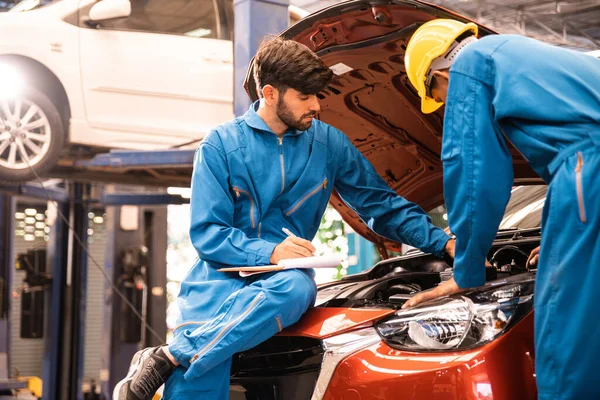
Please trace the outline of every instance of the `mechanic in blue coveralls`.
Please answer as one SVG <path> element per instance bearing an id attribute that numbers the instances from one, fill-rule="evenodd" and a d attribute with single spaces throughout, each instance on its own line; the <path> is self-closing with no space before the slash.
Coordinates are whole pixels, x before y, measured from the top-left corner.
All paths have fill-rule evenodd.
<path id="1" fill-rule="evenodd" d="M 456 254 L 453 279 L 431 291 L 416 296 L 405 306 L 412 306 L 426 300 L 485 283 L 484 261 L 500 224 L 513 184 L 513 167 L 507 144 L 511 142 L 549 186 L 542 220 L 542 239 L 536 280 L 535 307 L 536 375 L 540 399 L 600 399 L 597 364 L 600 359 L 600 318 L 600 153 L 600 61 L 591 56 L 541 43 L 532 39 L 513 35 L 493 35 L 476 40 L 477 26 L 450 20 L 433 20 L 421 26 L 412 37 L 407 47 L 405 60 L 408 77 L 420 94 L 423 113 L 431 113 L 446 103 L 442 149 L 445 195 L 451 231 L 456 235 Z"/>
<path id="2" fill-rule="evenodd" d="M 232 354 L 254 347 L 297 321 L 316 300 L 316 288 L 312 270 L 289 270 L 243 278 L 234 273 L 217 272 L 218 267 L 275 264 L 281 259 L 309 257 L 315 250 L 310 241 L 316 233 L 334 187 L 347 204 L 378 234 L 437 255 L 453 254 L 454 243 L 446 233 L 432 225 L 430 219 L 419 207 L 395 194 L 342 132 L 314 118 L 320 108 L 317 95 L 332 80 L 332 72 L 312 51 L 297 42 L 276 38 L 263 42 L 255 58 L 255 78 L 261 99 L 250 107 L 245 115 L 215 129 L 207 135 L 197 151 L 192 181 L 191 220 L 190 238 L 200 257 L 182 283 L 178 303 L 182 313 L 181 322 L 170 345 L 142 350 L 134 357 L 128 376 L 115 388 L 114 399 L 149 399 L 166 379 L 165 399 L 226 399 L 229 395 L 229 378 Z M 286 237 L 283 227 L 292 231 L 298 237 Z"/>

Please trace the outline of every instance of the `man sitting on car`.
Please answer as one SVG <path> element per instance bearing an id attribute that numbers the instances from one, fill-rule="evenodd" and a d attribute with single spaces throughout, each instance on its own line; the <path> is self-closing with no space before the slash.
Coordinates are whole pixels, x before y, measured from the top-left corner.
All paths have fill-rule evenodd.
<path id="1" fill-rule="evenodd" d="M 216 128 L 206 136 L 197 151 L 192 182 L 190 238 L 200 257 L 182 283 L 178 300 L 182 323 L 176 328 L 174 340 L 167 346 L 143 349 L 134 356 L 128 376 L 116 386 L 113 399 L 151 399 L 157 389 L 166 381 L 165 394 L 166 399 L 226 399 L 229 393 L 229 377 L 232 355 L 254 347 L 297 321 L 316 300 L 316 287 L 311 270 L 288 270 L 241 278 L 238 274 L 218 272 L 218 267 L 275 264 L 283 259 L 309 257 L 315 250 L 310 241 L 316 233 L 333 189 L 380 235 L 441 256 L 445 251 L 452 255 L 454 243 L 446 233 L 432 225 L 429 217 L 416 205 L 397 195 L 342 132 L 314 118 L 320 110 L 317 94 L 332 80 L 332 72 L 308 47 L 293 41 L 276 38 L 263 42 L 255 58 L 255 80 L 261 97 L 243 116 Z M 288 228 L 295 236 L 287 237 L 281 228 Z"/>

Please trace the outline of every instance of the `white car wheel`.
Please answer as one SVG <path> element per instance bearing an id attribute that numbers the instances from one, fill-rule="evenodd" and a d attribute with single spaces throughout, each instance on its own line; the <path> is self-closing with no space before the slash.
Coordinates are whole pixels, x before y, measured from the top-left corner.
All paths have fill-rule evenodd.
<path id="1" fill-rule="evenodd" d="M 0 100 L 0 179 L 11 181 L 23 181 L 36 179 L 32 169 L 39 175 L 44 174 L 56 162 L 64 143 L 64 133 L 61 118 L 55 106 L 46 95 L 35 90 L 29 90 L 17 98 L 6 100 Z"/>

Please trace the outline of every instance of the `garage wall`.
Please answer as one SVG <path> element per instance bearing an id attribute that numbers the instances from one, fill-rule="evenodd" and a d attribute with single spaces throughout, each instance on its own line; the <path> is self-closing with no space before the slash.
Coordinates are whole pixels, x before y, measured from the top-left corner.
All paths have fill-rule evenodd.
<path id="1" fill-rule="evenodd" d="M 84 382 L 92 379 L 98 382 L 101 359 L 100 353 L 103 330 L 103 300 L 104 282 L 102 274 L 94 265 L 91 259 L 88 259 L 88 277 L 86 298 L 87 302 L 86 328 L 85 335 Z M 13 297 L 11 307 L 11 338 L 10 375 L 15 376 L 18 370 L 18 375 L 25 375 L 42 376 L 44 339 L 20 339 L 20 321 L 21 299 Z M 34 205 L 18 202 L 15 220 L 14 255 L 39 246 L 45 246 L 44 227 L 40 222 L 45 211 L 45 205 Z M 104 215 L 100 209 L 89 214 L 90 224 L 89 250 L 91 255 L 100 266 L 104 267 L 104 252 L 106 243 Z M 13 292 L 19 293 L 25 274 L 24 272 L 15 270 L 12 288 Z M 36 209 L 36 215 L 24 215 L 28 208 L 30 214 L 34 214 L 31 210 Z M 25 223 L 25 218 L 32 218 L 36 221 L 29 220 Z M 34 224 L 38 222 L 37 228 Z"/>

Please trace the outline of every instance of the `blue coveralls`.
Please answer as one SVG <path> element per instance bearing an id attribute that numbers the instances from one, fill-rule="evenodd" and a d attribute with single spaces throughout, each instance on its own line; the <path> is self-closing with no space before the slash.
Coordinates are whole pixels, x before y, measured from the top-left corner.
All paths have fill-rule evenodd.
<path id="1" fill-rule="evenodd" d="M 514 145 L 549 186 L 542 222 L 542 243 L 536 283 L 535 308 L 536 373 L 540 399 L 600 399 L 597 364 L 600 359 L 600 224 L 600 61 L 590 56 L 541 43 L 532 39 L 511 35 L 497 35 L 483 38 L 462 50 L 451 68 L 445 114 L 442 153 L 445 193 L 451 227 L 457 238 L 454 274 L 457 284 L 462 288 L 478 286 L 485 282 L 484 261 L 502 218 L 513 183 L 513 166 L 506 139 Z"/>
<path id="2" fill-rule="evenodd" d="M 430 219 L 418 206 L 396 195 L 342 132 L 318 120 L 306 131 L 289 131 L 280 140 L 256 113 L 257 101 L 245 115 L 217 128 L 208 134 L 197 150 L 192 181 L 191 218 L 190 238 L 200 257 L 182 283 L 178 301 L 181 312 L 181 325 L 177 328 L 169 350 L 181 364 L 167 382 L 164 395 L 168 399 L 228 399 L 231 355 L 252 348 L 298 320 L 305 311 L 315 303 L 316 289 L 312 270 L 290 270 L 245 278 L 233 273 L 216 272 L 219 267 L 269 264 L 272 249 L 286 238 L 281 228 L 286 227 L 299 237 L 311 240 L 316 233 L 334 187 L 344 200 L 376 232 L 385 237 L 414 246 L 441 256 L 449 236 L 431 224 Z"/>

